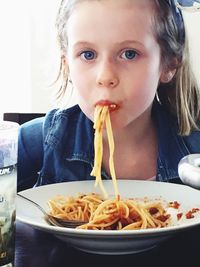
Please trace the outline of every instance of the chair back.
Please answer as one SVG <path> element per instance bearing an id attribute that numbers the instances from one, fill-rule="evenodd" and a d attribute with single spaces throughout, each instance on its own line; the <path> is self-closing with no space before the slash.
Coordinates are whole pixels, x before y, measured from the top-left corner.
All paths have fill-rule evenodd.
<path id="1" fill-rule="evenodd" d="M 26 122 L 36 118 L 45 116 L 45 113 L 13 113 L 9 112 L 11 113 L 4 113 L 3 116 L 3 120 L 8 121 L 16 122 L 20 125 Z"/>

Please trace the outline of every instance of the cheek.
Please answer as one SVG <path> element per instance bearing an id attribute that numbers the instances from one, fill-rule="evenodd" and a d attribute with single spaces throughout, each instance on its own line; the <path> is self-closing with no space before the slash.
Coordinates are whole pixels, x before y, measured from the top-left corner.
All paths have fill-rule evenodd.
<path id="1" fill-rule="evenodd" d="M 85 115 L 91 120 L 93 120 L 94 109 L 92 104 L 91 95 L 91 87 L 90 82 L 86 75 L 83 75 L 83 72 L 80 72 L 79 70 L 71 68 L 70 71 L 70 77 L 72 81 L 73 86 L 73 90 L 75 90 L 77 101 L 78 104 Z M 77 75 L 77 73 L 80 73 L 80 75 Z"/>
<path id="2" fill-rule="evenodd" d="M 157 74 L 153 79 L 152 75 L 148 75 L 144 76 L 139 77 L 138 75 L 136 80 L 132 82 L 132 86 L 127 90 L 125 95 L 124 102 L 125 105 L 123 110 L 121 114 L 120 115 L 119 122 L 115 121 L 115 125 L 120 124 L 122 125 L 127 124 L 136 119 L 147 110 L 150 108 L 155 97 L 159 80 L 158 79 L 159 76 Z"/>
<path id="3" fill-rule="evenodd" d="M 131 101 L 132 102 L 137 106 L 139 107 L 140 105 L 150 101 L 150 103 L 153 99 L 157 90 L 158 82 L 157 78 L 154 82 L 152 78 L 148 79 L 149 78 L 144 79 L 144 77 L 142 77 L 137 79 L 139 80 L 132 86 L 132 90 L 130 90 L 130 95 L 127 95 L 127 101 Z"/>
<path id="4" fill-rule="evenodd" d="M 91 84 L 91 80 L 92 74 L 91 76 L 91 71 L 87 70 L 88 69 L 81 64 L 76 63 L 76 61 L 72 61 L 69 65 L 70 78 L 71 78 L 73 85 L 73 86 L 77 91 L 79 94 L 83 95 L 86 93 L 90 92 Z"/>
<path id="5" fill-rule="evenodd" d="M 84 114 L 85 114 L 87 118 L 88 118 L 92 121 L 94 121 L 94 108 L 91 106 L 90 106 L 87 104 L 86 103 L 84 100 L 83 102 L 81 98 L 79 102 L 78 101 L 79 106 Z"/>
<path id="6" fill-rule="evenodd" d="M 133 90 L 133 97 L 136 97 L 137 95 L 138 100 L 142 101 L 143 102 L 148 101 L 148 99 L 152 100 L 152 98 L 154 98 L 159 82 L 160 76 L 160 72 L 159 68 L 157 64 L 153 65 L 153 64 L 139 74 L 137 76 L 136 82 L 134 87 Z"/>

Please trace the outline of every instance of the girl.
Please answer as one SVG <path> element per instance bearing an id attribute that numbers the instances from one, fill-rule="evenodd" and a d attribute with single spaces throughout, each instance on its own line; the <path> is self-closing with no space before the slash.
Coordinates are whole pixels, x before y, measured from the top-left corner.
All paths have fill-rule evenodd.
<path id="1" fill-rule="evenodd" d="M 190 67 L 187 41 L 187 37 L 181 12 L 175 5 L 173 0 L 85 0 L 63 0 L 58 13 L 57 22 L 57 27 L 61 53 L 61 72 L 63 79 L 62 93 L 70 82 L 78 96 L 78 104 L 68 109 L 55 109 L 49 112 L 44 118 L 31 121 L 21 126 L 19 137 L 18 178 L 18 191 L 32 186 L 58 182 L 94 179 L 90 174 L 94 163 L 94 135 L 93 124 L 95 107 L 98 102 L 118 107 L 110 114 L 115 143 L 115 152 L 114 157 L 116 176 L 121 179 L 135 179 L 180 182 L 178 177 L 177 166 L 181 158 L 187 154 L 200 152 L 200 134 L 199 130 L 200 110 L 200 93 Z M 108 162 L 109 152 L 106 133 L 103 137 L 104 148 L 102 170 L 102 178 L 110 179 Z"/>

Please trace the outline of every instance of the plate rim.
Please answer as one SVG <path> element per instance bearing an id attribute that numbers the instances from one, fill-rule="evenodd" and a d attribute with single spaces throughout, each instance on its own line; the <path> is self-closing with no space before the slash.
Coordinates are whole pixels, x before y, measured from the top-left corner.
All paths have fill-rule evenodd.
<path id="1" fill-rule="evenodd" d="M 18 209 L 16 209 L 16 219 L 21 222 L 41 230 L 52 233 L 52 234 L 56 235 L 60 234 L 74 236 L 82 236 L 91 235 L 89 236 L 114 237 L 128 236 L 133 237 L 144 237 L 148 236 L 169 235 L 175 232 L 179 232 L 200 225 L 200 221 L 197 220 L 190 224 L 184 224 L 172 226 L 161 228 L 155 228 L 132 230 L 92 230 L 76 229 L 60 227 L 52 226 L 44 221 L 44 225 L 40 223 L 27 221 L 27 220 L 20 217 L 18 213 Z M 166 182 L 157 181 L 135 180 L 129 179 L 131 180 L 118 179 L 118 184 L 123 183 L 127 183 L 128 180 L 130 183 L 147 184 L 155 184 L 155 186 L 166 186 L 171 187 L 184 188 L 192 193 L 196 193 L 200 195 L 200 191 L 187 185 L 177 184 Z M 44 185 L 27 189 L 20 191 L 20 194 L 27 194 L 27 192 L 38 191 L 43 190 L 43 188 L 49 188 L 57 186 L 62 186 L 66 184 L 73 183 L 94 183 L 94 180 L 83 180 L 81 181 L 73 181 L 50 184 Z M 105 183 L 112 183 L 112 180 L 104 180 Z M 18 196 L 16 199 L 16 205 L 18 202 Z M 200 201 L 199 204 L 200 207 Z"/>

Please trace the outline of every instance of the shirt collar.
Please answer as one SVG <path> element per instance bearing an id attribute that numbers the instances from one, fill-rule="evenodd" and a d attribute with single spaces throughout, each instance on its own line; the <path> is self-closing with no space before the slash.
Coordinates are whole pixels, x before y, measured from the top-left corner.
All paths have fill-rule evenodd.
<path id="1" fill-rule="evenodd" d="M 74 111 L 72 115 L 68 112 L 68 122 L 65 137 L 65 141 L 67 149 L 66 148 L 64 153 L 67 160 L 78 160 L 92 164 L 94 157 L 94 135 L 93 122 L 86 117 L 84 113 L 80 110 L 79 106 L 78 105 L 74 107 Z"/>

